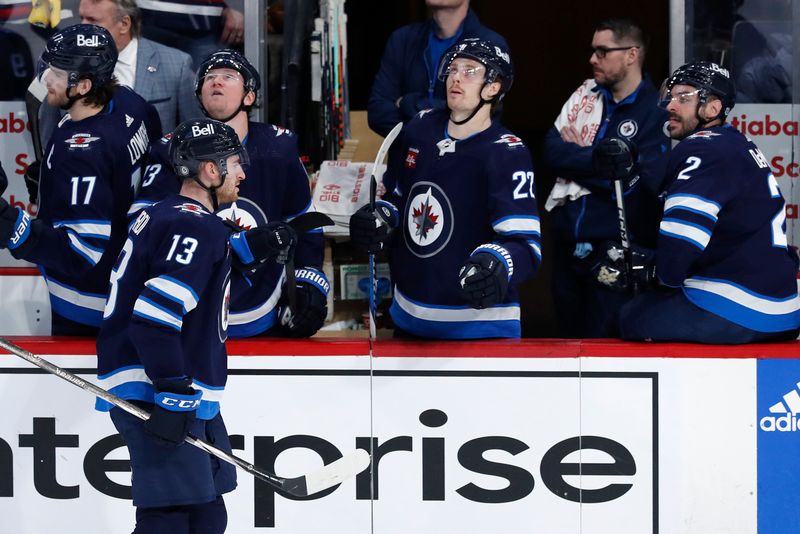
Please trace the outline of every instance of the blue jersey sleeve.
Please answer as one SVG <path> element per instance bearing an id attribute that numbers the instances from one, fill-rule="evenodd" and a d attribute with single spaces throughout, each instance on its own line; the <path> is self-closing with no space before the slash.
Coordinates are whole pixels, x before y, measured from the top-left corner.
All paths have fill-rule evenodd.
<path id="1" fill-rule="evenodd" d="M 148 154 L 146 164 L 142 173 L 141 183 L 138 189 L 135 200 L 128 211 L 129 219 L 135 218 L 140 211 L 152 205 L 170 195 L 178 193 L 181 186 L 180 180 L 174 172 L 169 156 L 170 134 L 153 143 Z"/>
<path id="2" fill-rule="evenodd" d="M 501 137 L 500 141 L 495 143 L 492 158 L 487 162 L 489 201 L 489 209 L 491 224 L 496 236 L 495 242 L 508 250 L 511 254 L 514 266 L 512 281 L 519 282 L 535 274 L 541 262 L 541 230 L 536 198 L 535 177 L 530 154 L 526 146 L 517 138 L 508 134 Z"/>
<path id="3" fill-rule="evenodd" d="M 150 229 L 147 240 L 142 244 L 150 248 L 147 279 L 134 304 L 130 329 L 130 337 L 150 378 L 183 376 L 188 374 L 184 365 L 187 355 L 183 354 L 181 341 L 184 318 L 196 308 L 216 265 L 225 259 L 227 252 L 227 232 L 215 216 L 187 212 L 180 214 L 164 227 Z"/>
<path id="4" fill-rule="evenodd" d="M 727 164 L 725 151 L 713 146 L 714 140 L 706 138 L 686 139 L 675 149 L 670 160 L 668 171 L 672 183 L 668 190 L 658 237 L 657 271 L 659 277 L 664 284 L 671 287 L 679 287 L 690 274 L 693 264 L 706 248 L 714 231 L 720 211 L 728 201 L 736 195 L 736 181 L 723 179 L 731 169 Z"/>

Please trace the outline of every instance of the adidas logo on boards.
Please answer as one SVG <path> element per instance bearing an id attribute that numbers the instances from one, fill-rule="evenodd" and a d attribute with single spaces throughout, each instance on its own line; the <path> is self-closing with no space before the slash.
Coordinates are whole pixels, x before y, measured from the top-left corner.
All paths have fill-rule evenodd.
<path id="1" fill-rule="evenodd" d="M 797 416 L 800 411 L 800 394 L 796 388 L 783 395 L 783 400 L 772 405 L 769 409 L 770 414 L 777 414 L 766 416 L 760 419 L 759 425 L 762 431 L 769 432 L 794 432 L 798 431 L 798 425 Z M 800 388 L 800 382 L 796 385 Z"/>

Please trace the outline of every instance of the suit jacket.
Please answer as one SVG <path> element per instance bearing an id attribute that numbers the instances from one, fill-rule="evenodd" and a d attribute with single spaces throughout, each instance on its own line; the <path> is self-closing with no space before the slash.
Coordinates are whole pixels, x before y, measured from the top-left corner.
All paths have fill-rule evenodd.
<path id="1" fill-rule="evenodd" d="M 172 132 L 179 123 L 192 118 L 198 118 L 203 116 L 194 93 L 195 78 L 191 58 L 188 54 L 144 38 L 139 38 L 135 79 L 133 90 L 154 106 L 159 115 L 163 133 Z M 42 145 L 46 145 L 63 114 L 59 109 L 49 106 L 45 101 L 40 108 L 40 126 Z"/>

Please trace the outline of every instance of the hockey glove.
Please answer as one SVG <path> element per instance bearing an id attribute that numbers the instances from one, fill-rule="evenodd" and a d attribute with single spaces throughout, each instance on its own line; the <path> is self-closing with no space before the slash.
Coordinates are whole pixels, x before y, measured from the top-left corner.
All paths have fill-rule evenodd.
<path id="1" fill-rule="evenodd" d="M 149 418 L 144 424 L 144 429 L 149 433 L 159 439 L 164 445 L 177 446 L 184 442 L 196 418 L 196 411 L 201 402 L 202 392 L 191 387 L 192 381 L 188 376 L 182 378 L 158 379 L 153 382 L 156 392 L 153 409 Z"/>
<path id="2" fill-rule="evenodd" d="M 33 161 L 26 170 L 24 176 L 26 188 L 28 189 L 30 203 L 36 204 L 38 200 L 39 183 L 41 166 L 41 162 L 37 161 Z"/>
<path id="3" fill-rule="evenodd" d="M 296 284 L 296 293 L 297 301 L 294 317 L 288 305 L 288 298 L 285 286 L 282 292 L 280 321 L 288 337 L 303 338 L 312 336 L 323 326 L 327 311 L 327 298 L 330 288 L 330 283 L 322 272 L 312 268 L 304 268 L 295 270 Z"/>
<path id="4" fill-rule="evenodd" d="M 229 240 L 233 251 L 234 266 L 239 270 L 246 273 L 252 273 L 268 261 L 274 261 L 279 264 L 285 264 L 293 255 L 297 240 L 297 235 L 289 225 L 283 222 L 273 222 L 249 230 L 232 234 Z"/>
<path id="5" fill-rule="evenodd" d="M 382 250 L 390 238 L 392 232 L 399 224 L 399 213 L 396 207 L 388 201 L 378 200 L 373 213 L 368 203 L 357 210 L 350 218 L 350 239 L 354 246 L 373 255 Z"/>
<path id="6" fill-rule="evenodd" d="M 33 226 L 33 222 L 27 212 L 15 207 L 11 207 L 6 200 L 0 197 L 0 248 L 8 248 L 16 258 L 23 258 L 25 254 L 34 244 L 38 235 L 32 231 Z"/>
<path id="7" fill-rule="evenodd" d="M 501 303 L 505 298 L 509 282 L 513 273 L 513 263 L 510 253 L 504 248 L 495 244 L 484 244 L 476 249 L 460 270 L 459 275 L 459 281 L 460 291 L 463 297 L 473 308 L 484 309 Z"/>
<path id="8" fill-rule="evenodd" d="M 0 165 L 0 195 L 2 195 L 5 191 L 8 186 L 8 181 L 7 176 L 1 164 Z"/>
<path id="9" fill-rule="evenodd" d="M 601 253 L 599 260 L 594 264 L 591 270 L 597 283 L 601 286 L 616 292 L 627 292 L 631 291 L 638 292 L 652 288 L 658 284 L 655 272 L 655 256 L 653 251 L 634 246 L 631 252 L 632 266 L 630 280 L 628 276 L 624 251 L 618 243 L 608 241 L 605 245 L 605 251 Z"/>
<path id="10" fill-rule="evenodd" d="M 592 156 L 594 170 L 599 179 L 610 181 L 622 180 L 626 189 L 632 186 L 638 178 L 635 172 L 635 165 L 638 156 L 636 146 L 629 140 L 625 138 L 607 138 L 600 141 L 593 151 Z"/>

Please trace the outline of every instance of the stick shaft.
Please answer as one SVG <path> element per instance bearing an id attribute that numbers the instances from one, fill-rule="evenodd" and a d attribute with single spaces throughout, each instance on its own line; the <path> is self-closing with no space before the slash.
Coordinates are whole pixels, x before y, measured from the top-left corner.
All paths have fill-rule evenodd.
<path id="1" fill-rule="evenodd" d="M 5 350 L 54 375 L 122 409 L 130 414 L 143 420 L 147 420 L 150 416 L 148 412 L 139 407 L 60 367 L 0 337 L 0 348 Z M 194 436 L 190 435 L 186 438 L 186 442 L 207 452 L 226 462 L 238 467 L 270 485 L 279 489 L 283 489 L 284 478 L 262 471 L 253 465 Z"/>

